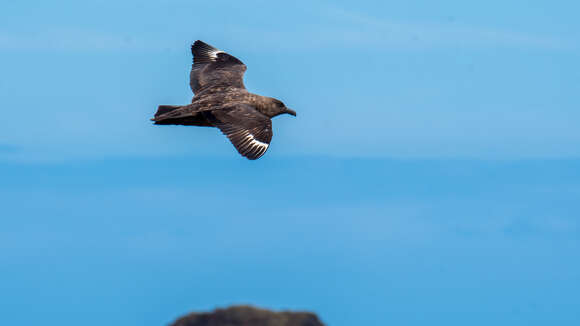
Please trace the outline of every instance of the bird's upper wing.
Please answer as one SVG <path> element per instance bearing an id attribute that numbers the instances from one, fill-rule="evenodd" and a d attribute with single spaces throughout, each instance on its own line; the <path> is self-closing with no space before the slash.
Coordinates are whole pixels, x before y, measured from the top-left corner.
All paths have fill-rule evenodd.
<path id="1" fill-rule="evenodd" d="M 264 155 L 268 148 L 272 137 L 272 126 L 270 118 L 257 111 L 253 106 L 245 104 L 236 104 L 216 110 L 202 112 L 205 118 L 222 131 L 230 140 L 240 154 L 251 160 L 255 160 Z"/>
<path id="2" fill-rule="evenodd" d="M 197 93 L 202 90 L 217 86 L 228 87 L 245 88 L 243 81 L 243 77 L 246 67 L 240 60 L 228 54 L 201 41 L 196 40 L 191 48 L 194 61 L 190 75 L 190 85 L 193 92 Z"/>

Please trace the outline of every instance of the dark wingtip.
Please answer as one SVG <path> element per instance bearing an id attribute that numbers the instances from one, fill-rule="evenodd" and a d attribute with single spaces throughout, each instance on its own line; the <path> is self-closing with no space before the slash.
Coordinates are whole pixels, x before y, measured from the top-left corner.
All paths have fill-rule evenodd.
<path id="1" fill-rule="evenodd" d="M 194 63 L 206 63 L 210 62 L 215 61 L 215 56 L 217 52 L 223 52 L 218 49 L 200 40 L 196 40 L 191 47 L 191 52 L 194 58 Z"/>
<path id="2" fill-rule="evenodd" d="M 196 40 L 191 46 L 191 50 L 192 54 L 196 54 L 193 52 L 198 48 L 203 47 L 208 45 L 204 42 L 200 40 Z"/>
<path id="3" fill-rule="evenodd" d="M 196 40 L 191 46 L 192 54 L 194 50 L 195 51 L 202 51 L 213 50 L 217 50 L 216 48 L 200 40 Z"/>

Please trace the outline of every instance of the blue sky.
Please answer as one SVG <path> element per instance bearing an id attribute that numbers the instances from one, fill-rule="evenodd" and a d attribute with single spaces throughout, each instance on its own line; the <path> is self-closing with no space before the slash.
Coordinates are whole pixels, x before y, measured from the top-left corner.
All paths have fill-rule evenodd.
<path id="1" fill-rule="evenodd" d="M 315 310 L 328 325 L 516 325 L 577 324 L 580 320 L 580 204 L 580 132 L 577 126 L 580 116 L 580 24 L 576 18 L 580 5 L 571 1 L 462 2 L 318 1 L 287 4 L 267 2 L 115 1 L 18 1 L 0 5 L 0 96 L 4 106 L 0 139 L 0 276 L 2 324 L 46 324 L 76 325 L 82 317 L 84 325 L 164 325 L 186 312 L 237 303 L 249 303 L 279 309 Z M 182 104 L 191 101 L 188 79 L 191 60 L 188 45 L 198 38 L 240 57 L 248 67 L 245 84 L 251 91 L 279 98 L 299 113 L 297 118 L 285 116 L 274 119 L 274 138 L 268 154 L 254 163 L 243 159 L 216 129 L 155 126 L 148 121 L 158 104 Z"/>

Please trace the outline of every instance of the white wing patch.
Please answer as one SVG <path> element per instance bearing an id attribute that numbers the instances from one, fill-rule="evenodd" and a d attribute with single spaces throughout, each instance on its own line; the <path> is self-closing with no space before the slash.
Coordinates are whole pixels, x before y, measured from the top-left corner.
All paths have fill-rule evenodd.
<path id="1" fill-rule="evenodd" d="M 256 159 L 264 155 L 268 148 L 269 144 L 258 140 L 247 130 L 241 130 L 228 135 L 230 139 L 235 146 L 242 155 L 252 159 Z"/>
<path id="2" fill-rule="evenodd" d="M 240 147 L 243 147 L 256 154 L 256 156 L 261 156 L 268 149 L 269 145 L 269 144 L 260 141 L 254 138 L 254 136 L 247 131 L 244 131 L 243 135 L 245 135 L 244 139 L 240 145 Z"/>
<path id="3" fill-rule="evenodd" d="M 208 52 L 208 56 L 213 59 L 217 59 L 217 54 L 222 53 L 226 53 L 223 51 L 219 50 L 215 49 L 217 50 L 210 51 Z"/>

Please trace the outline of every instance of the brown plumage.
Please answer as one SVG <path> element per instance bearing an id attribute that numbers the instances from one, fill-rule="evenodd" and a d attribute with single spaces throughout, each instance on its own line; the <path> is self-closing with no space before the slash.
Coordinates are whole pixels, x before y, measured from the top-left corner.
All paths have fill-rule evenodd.
<path id="1" fill-rule="evenodd" d="M 193 64 L 190 76 L 190 86 L 195 95 L 191 104 L 180 106 L 160 105 L 153 119 L 156 125 L 184 125 L 217 127 L 228 137 L 240 154 L 252 160 L 259 158 L 267 151 L 272 137 L 272 131 L 271 118 L 284 113 L 296 115 L 294 111 L 289 109 L 279 100 L 254 94 L 247 91 L 243 83 L 243 77 L 246 67 L 240 60 L 199 40 L 192 44 Z"/>

